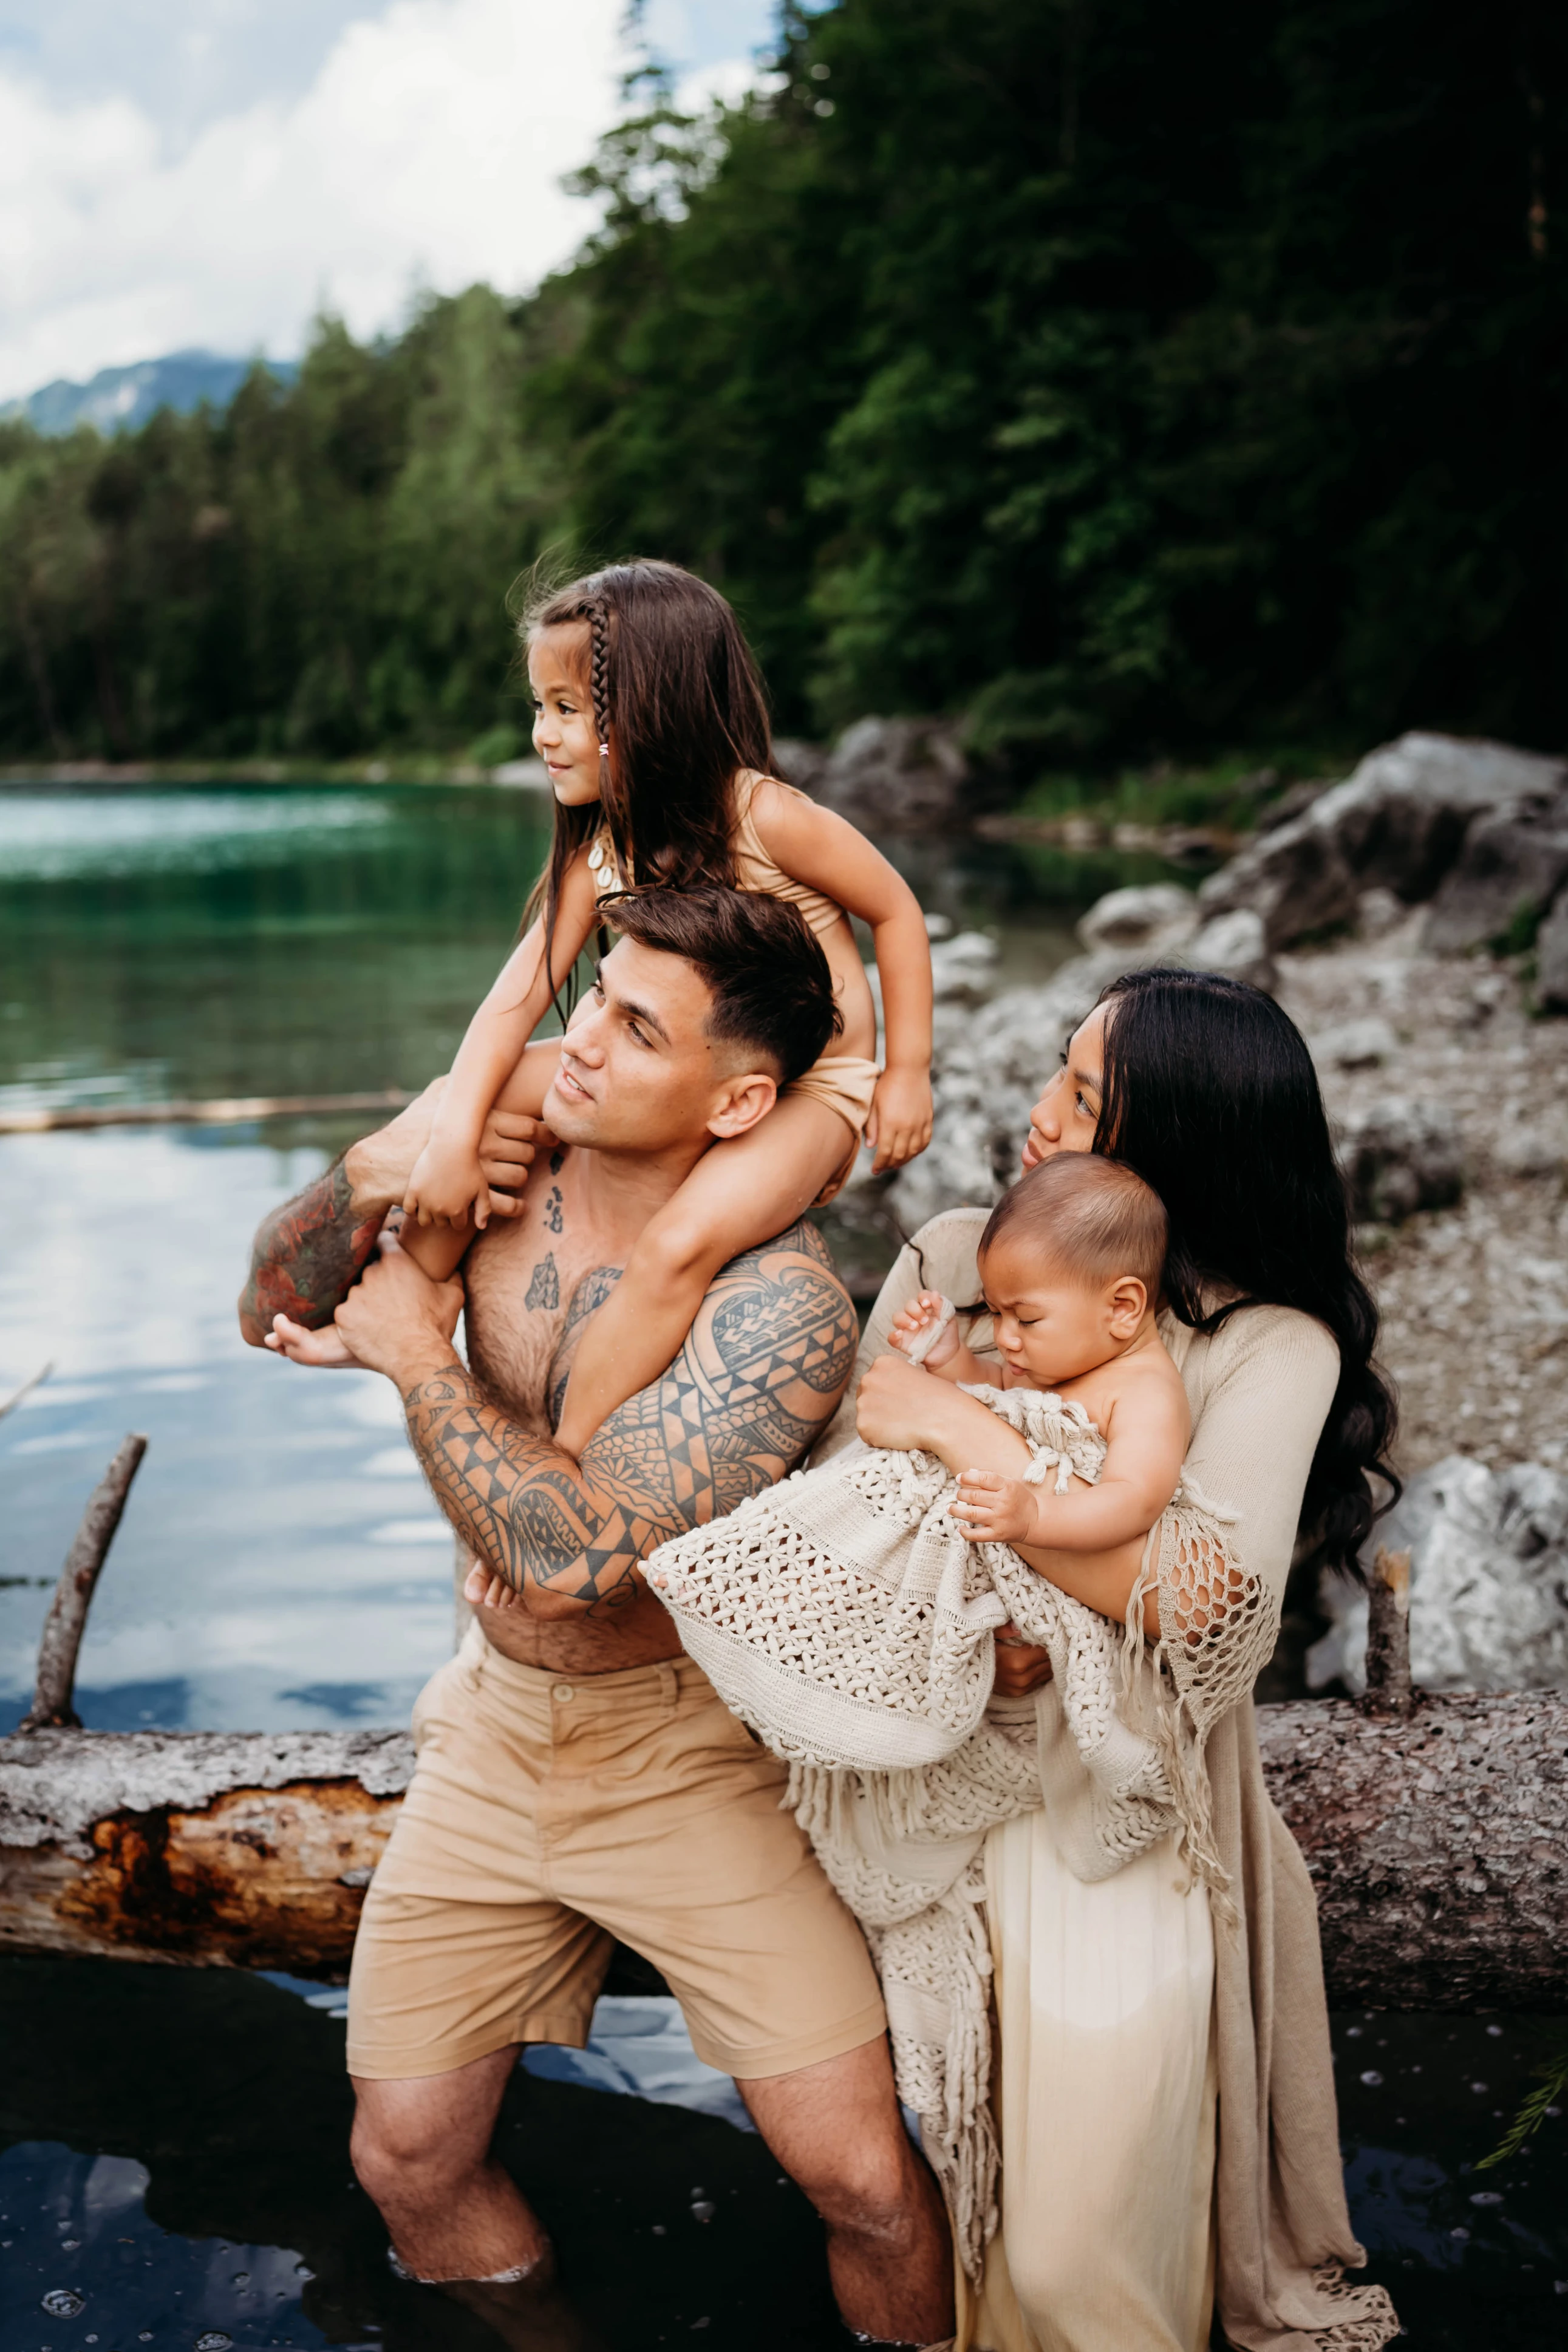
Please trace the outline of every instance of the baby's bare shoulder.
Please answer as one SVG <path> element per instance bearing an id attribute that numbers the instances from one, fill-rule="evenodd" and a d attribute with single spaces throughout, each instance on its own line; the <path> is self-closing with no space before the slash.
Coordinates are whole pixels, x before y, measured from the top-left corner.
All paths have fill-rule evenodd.
<path id="1" fill-rule="evenodd" d="M 1108 1418 L 1124 1431 L 1134 1423 L 1182 1430 L 1184 1444 L 1191 1424 L 1190 1411 L 1181 1377 L 1167 1349 L 1161 1344 L 1119 1360 L 1105 1368 L 1102 1375 Z"/>

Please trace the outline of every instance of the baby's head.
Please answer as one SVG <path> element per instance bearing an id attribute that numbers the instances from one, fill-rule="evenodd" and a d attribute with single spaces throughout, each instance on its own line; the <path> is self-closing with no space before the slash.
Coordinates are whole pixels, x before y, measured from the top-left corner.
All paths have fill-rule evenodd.
<path id="1" fill-rule="evenodd" d="M 1130 1169 L 1095 1154 L 1064 1151 L 1031 1169 L 995 1205 L 981 1239 L 978 1260 L 984 1294 L 994 1318 L 997 1347 L 1016 1378 L 1043 1388 L 1057 1387 L 1117 1358 L 1133 1342 L 1159 1296 L 1167 1240 L 1167 1215 L 1156 1193 Z"/>

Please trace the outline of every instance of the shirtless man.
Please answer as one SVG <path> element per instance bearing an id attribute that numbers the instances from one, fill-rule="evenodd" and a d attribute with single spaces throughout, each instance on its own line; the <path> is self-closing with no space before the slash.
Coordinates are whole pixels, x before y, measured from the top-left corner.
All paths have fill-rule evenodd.
<path id="1" fill-rule="evenodd" d="M 584 2044 L 615 1935 L 654 1961 L 679 1998 L 699 2054 L 734 2077 L 764 2140 L 823 2216 L 833 2287 L 846 2324 L 864 2343 L 929 2345 L 952 2329 L 951 2252 L 940 2196 L 899 2116 L 878 1986 L 861 1937 L 780 1801 L 785 1774 L 718 1701 L 639 1571 L 655 1544 L 786 1475 L 830 1418 L 854 1362 L 856 1318 L 818 1236 L 805 1222 L 722 1270 L 669 1371 L 611 1416 L 574 1462 L 550 1437 L 582 1325 L 611 1288 L 640 1230 L 716 1138 L 745 1132 L 828 1042 L 832 988 L 821 950 L 792 908 L 763 896 L 650 893 L 616 913 L 622 934 L 565 1040 L 545 1106 L 547 1163 L 470 1249 L 461 1280 L 437 1286 L 395 1249 L 369 1264 L 383 1217 L 401 1197 L 429 1119 L 417 1104 L 263 1224 L 240 1314 L 245 1338 L 310 1361 L 311 1332 L 334 1315 L 359 1361 L 396 1381 L 424 1475 L 471 1555 L 477 1623 L 416 1706 L 416 1773 L 365 1903 L 350 1982 L 349 2063 L 358 2099 L 353 2159 L 408 2272 L 458 2296 L 515 2346 L 553 2344 L 549 2242 L 489 2147 L 502 2094 L 523 2042 Z M 485 1142 L 499 1211 L 533 1153 L 533 1125 L 499 1112 Z M 451 1334 L 465 1302 L 470 1369 L 455 1357 Z M 493 1578 L 521 1605 L 484 1605 Z"/>

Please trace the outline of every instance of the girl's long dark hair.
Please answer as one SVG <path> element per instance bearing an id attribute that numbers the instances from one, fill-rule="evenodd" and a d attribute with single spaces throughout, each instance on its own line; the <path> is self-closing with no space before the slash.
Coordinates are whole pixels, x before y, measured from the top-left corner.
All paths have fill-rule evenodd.
<path id="1" fill-rule="evenodd" d="M 602 756 L 600 802 L 572 807 L 556 803 L 551 855 L 528 902 L 524 927 L 542 915 L 552 981 L 554 933 L 564 877 L 574 856 L 603 824 L 607 827 L 626 877 L 642 887 L 733 884 L 733 783 L 738 771 L 771 772 L 771 732 L 763 684 L 735 614 L 726 600 L 695 575 L 670 562 L 642 559 L 615 563 L 528 601 L 518 627 L 525 644 L 542 629 L 581 622 L 589 628 L 587 686 Z"/>
<path id="2" fill-rule="evenodd" d="M 1151 969 L 1113 980 L 1100 1000 L 1110 1007 L 1104 1044 L 1104 1097 L 1094 1149 L 1134 1169 L 1163 1198 L 1171 1223 L 1164 1294 L 1177 1318 L 1196 1330 L 1212 1333 L 1244 1305 L 1267 1302 L 1298 1309 L 1324 1323 L 1340 1345 L 1341 1376 L 1307 1482 L 1301 1528 L 1320 1559 L 1358 1576 L 1357 1554 L 1376 1516 L 1397 1498 L 1401 1485 L 1387 1458 L 1396 1426 L 1395 1397 L 1373 1360 L 1379 1318 L 1373 1299 L 1352 1263 L 1347 1192 L 1333 1151 L 1315 1069 L 1300 1032 L 1271 999 L 1246 984 L 1210 973 Z M 1205 1309 L 1205 1291 L 1218 1286 L 1238 1295 Z M 1389 1490 L 1374 1501 L 1369 1475 Z"/>

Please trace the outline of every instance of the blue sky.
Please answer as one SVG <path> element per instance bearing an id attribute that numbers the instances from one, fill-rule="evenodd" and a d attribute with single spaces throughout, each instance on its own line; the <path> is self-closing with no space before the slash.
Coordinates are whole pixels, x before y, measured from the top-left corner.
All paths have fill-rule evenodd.
<path id="1" fill-rule="evenodd" d="M 187 345 L 290 357 L 317 306 L 336 308 L 361 334 L 395 324 L 417 286 L 453 289 L 478 278 L 521 290 L 572 251 L 588 221 L 557 184 L 613 119 L 627 57 L 624 0 L 0 0 L 0 399 Z M 644 37 L 693 93 L 741 87 L 774 21 L 774 0 L 647 0 Z"/>

